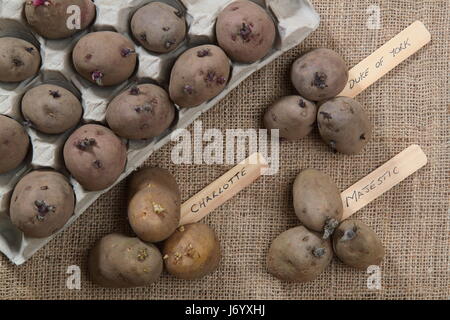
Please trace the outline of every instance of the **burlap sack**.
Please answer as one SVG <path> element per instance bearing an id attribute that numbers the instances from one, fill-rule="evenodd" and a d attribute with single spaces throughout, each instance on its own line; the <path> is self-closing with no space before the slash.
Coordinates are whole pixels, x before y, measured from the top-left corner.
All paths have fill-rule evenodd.
<path id="1" fill-rule="evenodd" d="M 333 154 L 321 141 L 317 131 L 300 142 L 281 143 L 281 170 L 277 176 L 265 176 L 204 220 L 216 229 L 223 247 L 223 260 L 217 273 L 198 281 L 180 281 L 165 274 L 159 282 L 147 288 L 113 290 L 95 287 L 89 280 L 86 263 L 88 250 L 97 239 L 112 232 L 132 233 L 126 221 L 126 183 L 121 184 L 103 197 L 69 228 L 22 266 L 12 266 L 3 255 L 0 259 L 0 298 L 9 299 L 246 299 L 423 299 L 450 298 L 450 238 L 449 185 L 450 181 L 449 118 L 449 33 L 450 9 L 448 0 L 354 1 L 314 0 L 314 4 L 322 18 L 321 27 L 302 44 L 248 79 L 212 110 L 201 116 L 204 128 L 218 128 L 224 133 L 227 128 L 260 128 L 263 110 L 280 96 L 295 93 L 288 77 L 291 63 L 302 53 L 312 48 L 325 47 L 335 49 L 344 56 L 350 68 L 415 20 L 422 20 L 432 33 L 433 42 L 358 97 L 365 106 L 375 127 L 374 138 L 360 155 L 352 156 Z M 413 143 L 419 144 L 428 156 L 430 164 L 355 215 L 376 230 L 386 247 L 386 257 L 381 268 L 382 290 L 368 290 L 367 285 L 368 274 L 348 268 L 336 260 L 317 280 L 306 284 L 291 284 L 278 281 L 266 272 L 265 259 L 271 240 L 283 231 L 298 224 L 292 207 L 291 185 L 296 175 L 302 168 L 311 167 L 326 171 L 335 179 L 342 190 L 370 172 Z M 227 170 L 229 165 L 174 165 L 170 159 L 172 143 L 150 157 L 146 165 L 168 167 L 177 177 L 185 200 Z M 81 266 L 81 290 L 70 290 L 66 287 L 67 269 L 71 265 Z M 381 30 L 367 29 L 368 7 L 375 3 L 381 7 Z"/>

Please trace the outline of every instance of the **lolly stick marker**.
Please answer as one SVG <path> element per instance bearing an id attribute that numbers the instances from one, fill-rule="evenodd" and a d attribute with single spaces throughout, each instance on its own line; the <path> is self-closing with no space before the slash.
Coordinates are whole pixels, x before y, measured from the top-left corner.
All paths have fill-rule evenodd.
<path id="1" fill-rule="evenodd" d="M 359 94 L 382 77 L 419 50 L 431 41 L 431 35 L 422 22 L 416 21 L 369 56 L 354 67 L 349 72 L 349 80 L 345 89 L 339 95 L 353 98 Z"/>
<path id="2" fill-rule="evenodd" d="M 187 201 L 181 207 L 181 218 L 180 225 L 183 225 L 200 221 L 204 217 L 252 183 L 262 175 L 268 167 L 267 162 L 260 153 L 255 153 L 230 170 Z"/>
<path id="3" fill-rule="evenodd" d="M 412 145 L 371 173 L 341 193 L 344 209 L 343 220 L 348 218 L 362 208 L 401 182 L 415 172 L 427 164 L 427 158 L 419 145 Z"/>

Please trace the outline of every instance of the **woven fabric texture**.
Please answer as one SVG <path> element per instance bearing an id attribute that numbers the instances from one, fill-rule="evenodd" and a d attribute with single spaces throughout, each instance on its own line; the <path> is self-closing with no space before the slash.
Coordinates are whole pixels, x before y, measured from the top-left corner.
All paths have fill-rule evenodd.
<path id="1" fill-rule="evenodd" d="M 99 238 L 113 232 L 132 233 L 126 218 L 126 181 L 105 195 L 71 226 L 22 266 L 13 266 L 4 256 L 0 256 L 0 298 L 9 299 L 321 299 L 450 299 L 450 213 L 449 209 L 450 169 L 450 101 L 449 97 L 450 5 L 448 0 L 349 1 L 313 0 L 314 5 L 322 20 L 320 28 L 304 42 L 249 78 L 220 103 L 199 118 L 205 129 L 218 128 L 224 135 L 226 129 L 261 128 L 263 111 L 279 97 L 295 93 L 289 79 L 290 66 L 302 53 L 317 47 L 328 47 L 341 53 L 350 68 L 417 19 L 423 21 L 433 35 L 431 43 L 357 97 L 365 107 L 375 128 L 373 138 L 361 154 L 354 156 L 335 154 L 322 142 L 316 130 L 302 141 L 282 142 L 280 152 L 280 172 L 276 175 L 263 177 L 207 217 L 204 221 L 215 229 L 221 241 L 223 257 L 219 270 L 206 278 L 195 281 L 178 280 L 165 273 L 157 283 L 147 288 L 123 289 L 106 289 L 97 287 L 90 281 L 87 270 L 88 251 Z M 428 156 L 429 164 L 355 215 L 373 228 L 381 238 L 387 252 L 381 267 L 382 289 L 369 291 L 366 284 L 369 274 L 349 268 L 335 259 L 322 275 L 313 282 L 302 284 L 280 282 L 267 273 L 265 261 L 270 241 L 283 231 L 299 224 L 293 210 L 291 189 L 293 181 L 300 170 L 308 167 L 322 170 L 331 175 L 343 190 L 412 144 L 419 144 Z M 184 201 L 230 169 L 228 165 L 174 165 L 171 160 L 171 151 L 175 143 L 167 145 L 148 159 L 145 166 L 160 166 L 170 169 L 179 182 Z M 73 264 L 81 267 L 81 290 L 69 290 L 66 285 L 67 268 Z M 367 29 L 368 7 L 377 4 L 381 11 L 381 28 L 376 30 Z"/>

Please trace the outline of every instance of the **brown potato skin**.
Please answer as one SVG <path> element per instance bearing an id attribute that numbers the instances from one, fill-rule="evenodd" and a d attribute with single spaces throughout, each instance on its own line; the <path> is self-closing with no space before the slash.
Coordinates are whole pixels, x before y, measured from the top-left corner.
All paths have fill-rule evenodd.
<path id="1" fill-rule="evenodd" d="M 173 122 L 175 118 L 175 108 L 166 91 L 160 87 L 152 84 L 142 84 L 125 91 L 120 94 L 112 100 L 108 107 L 106 115 L 106 120 L 110 128 L 119 136 L 128 139 L 150 139 L 161 135 Z"/>
<path id="2" fill-rule="evenodd" d="M 244 63 L 253 63 L 265 57 L 273 46 L 276 35 L 276 29 L 273 21 L 266 11 L 260 6 L 250 1 L 240 0 L 229 4 L 218 16 L 216 27 L 216 35 L 219 45 L 233 61 Z"/>
<path id="3" fill-rule="evenodd" d="M 40 68 L 41 58 L 39 51 L 33 44 L 22 39 L 10 37 L 0 38 L 0 81 L 9 83 L 16 82 L 20 82 L 32 77 L 37 74 Z"/>
<path id="4" fill-rule="evenodd" d="M 230 63 L 228 58 L 221 48 L 213 45 L 203 45 L 186 50 L 176 61 L 171 73 L 169 91 L 172 100 L 181 107 L 195 107 L 213 98 L 223 91 L 228 81 L 230 74 Z M 207 52 L 207 55 L 202 56 L 202 52 Z"/>
<path id="5" fill-rule="evenodd" d="M 157 242 L 162 241 L 170 237 L 179 225 L 180 219 L 181 194 L 177 182 L 170 172 L 164 169 L 158 168 L 146 168 L 135 173 L 132 178 L 130 184 L 130 194 L 128 208 L 128 220 L 133 230 L 140 239 L 149 242 Z"/>
<path id="6" fill-rule="evenodd" d="M 333 254 L 332 247 L 330 241 L 322 239 L 320 235 L 307 229 L 303 226 L 299 226 L 288 230 L 279 235 L 272 243 L 269 250 L 267 258 L 267 263 L 268 271 L 277 278 L 284 281 L 299 282 L 308 282 L 317 278 L 326 268 L 330 264 Z M 323 256 L 315 256 L 312 252 L 316 249 L 325 249 Z"/>
<path id="7" fill-rule="evenodd" d="M 76 126 L 80 121 L 83 111 L 81 103 L 73 93 L 66 89 L 59 86 L 48 84 L 42 84 L 27 91 L 22 100 L 22 113 L 25 119 L 29 121 L 36 130 L 48 134 L 60 134 Z"/>
<path id="8" fill-rule="evenodd" d="M 23 126 L 16 121 L 6 116 L 0 115 L 0 174 L 6 173 L 18 167 L 26 158 L 30 145 L 29 137 Z"/>
<path id="9" fill-rule="evenodd" d="M 335 253 L 340 260 L 347 265 L 358 269 L 365 270 L 372 265 L 380 265 L 385 255 L 385 251 L 380 239 L 372 229 L 360 220 L 353 219 L 343 221 L 338 227 L 333 235 L 333 248 Z M 356 233 L 352 239 L 346 239 L 345 233 L 347 230 L 351 230 Z"/>
<path id="10" fill-rule="evenodd" d="M 184 17 L 179 17 L 177 9 L 167 4 L 160 2 L 153 2 L 137 10 L 133 16 L 131 22 L 131 28 L 133 35 L 143 47 L 150 51 L 158 53 L 167 53 L 173 51 L 182 43 L 186 36 L 186 21 Z"/>
<path id="11" fill-rule="evenodd" d="M 89 255 L 88 264 L 89 273 L 91 278 L 94 283 L 102 287 L 115 288 L 122 288 L 141 287 L 148 286 L 157 281 L 162 273 L 163 269 L 163 262 L 161 254 L 155 245 L 142 242 L 140 239 L 114 233 L 106 236 L 99 240 L 91 250 Z"/>
<path id="12" fill-rule="evenodd" d="M 319 131 L 322 138 L 330 147 L 339 152 L 350 155 L 360 153 L 362 150 L 371 139 L 373 127 L 366 112 L 358 101 L 347 97 L 337 97 L 326 102 L 320 106 L 317 117 Z"/>
<path id="13" fill-rule="evenodd" d="M 301 171 L 295 180 L 293 187 L 293 197 L 295 213 L 303 225 L 311 230 L 319 232 L 323 232 L 328 219 L 333 219 L 338 222 L 342 219 L 343 211 L 343 206 L 339 190 L 336 184 L 330 176 L 318 170 L 312 169 L 306 169 Z"/>
<path id="14" fill-rule="evenodd" d="M 20 229 L 27 237 L 42 238 L 50 236 L 60 230 L 67 222 L 74 213 L 75 201 L 75 197 L 74 192 L 66 177 L 59 173 L 54 171 L 33 171 L 23 177 L 15 187 L 11 200 L 10 209 L 10 216 L 12 223 Z M 55 207 L 47 212 L 40 213 L 36 201 L 44 201 L 46 205 Z"/>
<path id="15" fill-rule="evenodd" d="M 266 129 L 279 129 L 279 133 L 280 137 L 290 140 L 297 140 L 305 137 L 313 130 L 317 115 L 317 108 L 316 104 L 299 96 L 287 96 L 281 98 L 278 100 L 266 110 L 264 117 L 264 124 Z"/>
<path id="16" fill-rule="evenodd" d="M 346 85 L 348 80 L 348 69 L 345 62 L 341 56 L 332 50 L 323 48 L 319 48 L 309 52 L 295 61 L 291 69 L 291 79 L 294 86 L 301 96 L 312 101 L 320 101 L 332 98 L 342 92 Z"/>
<path id="17" fill-rule="evenodd" d="M 96 16 L 96 8 L 92 0 L 51 0 L 51 4 L 47 6 L 46 5 L 34 6 L 31 1 L 25 1 L 25 16 L 30 26 L 39 34 L 43 37 L 49 39 L 61 39 L 69 37 L 82 30 L 86 29 L 94 20 Z M 81 23 L 80 25 L 81 29 L 72 29 L 67 28 L 67 21 L 72 14 L 67 14 L 67 8 L 73 5 L 80 7 L 81 18 L 80 16 Z"/>
<path id="18" fill-rule="evenodd" d="M 213 229 L 206 225 L 201 223 L 196 223 L 181 227 L 169 238 L 164 242 L 163 252 L 164 260 L 167 271 L 172 275 L 178 278 L 188 280 L 199 279 L 215 271 L 219 266 L 221 258 L 221 251 L 219 241 Z"/>
<path id="19" fill-rule="evenodd" d="M 127 159 L 127 150 L 125 144 L 109 129 L 101 125 L 89 124 L 77 129 L 69 138 L 66 142 L 63 150 L 65 165 L 75 179 L 88 191 L 99 191 L 110 187 L 118 178 L 124 170 Z M 94 145 L 88 146 L 84 151 L 76 146 L 82 139 L 95 139 Z"/>
<path id="20" fill-rule="evenodd" d="M 80 39 L 76 45 L 72 54 L 74 67 L 79 74 L 87 80 L 100 86 L 113 86 L 121 83 L 130 78 L 135 69 L 137 61 L 137 56 L 135 52 L 135 47 L 132 41 L 117 32 L 105 31 L 100 31 L 87 34 Z M 93 78 L 93 72 L 99 72 L 103 75 L 100 82 L 96 82 Z M 123 50 L 132 50 L 127 56 L 123 56 Z"/>

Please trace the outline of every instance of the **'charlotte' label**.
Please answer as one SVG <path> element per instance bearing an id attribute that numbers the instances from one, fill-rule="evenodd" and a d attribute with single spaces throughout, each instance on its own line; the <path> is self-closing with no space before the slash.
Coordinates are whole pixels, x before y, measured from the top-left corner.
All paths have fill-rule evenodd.
<path id="1" fill-rule="evenodd" d="M 193 204 L 191 207 L 191 213 L 195 213 L 199 212 L 201 208 L 206 208 L 208 204 L 209 203 L 216 198 L 220 196 L 224 193 L 229 189 L 243 177 L 246 175 L 246 171 L 244 167 L 243 169 L 239 171 L 229 179 L 223 184 L 215 190 L 213 190 L 210 194 L 205 197 L 201 198 L 198 202 Z"/>

